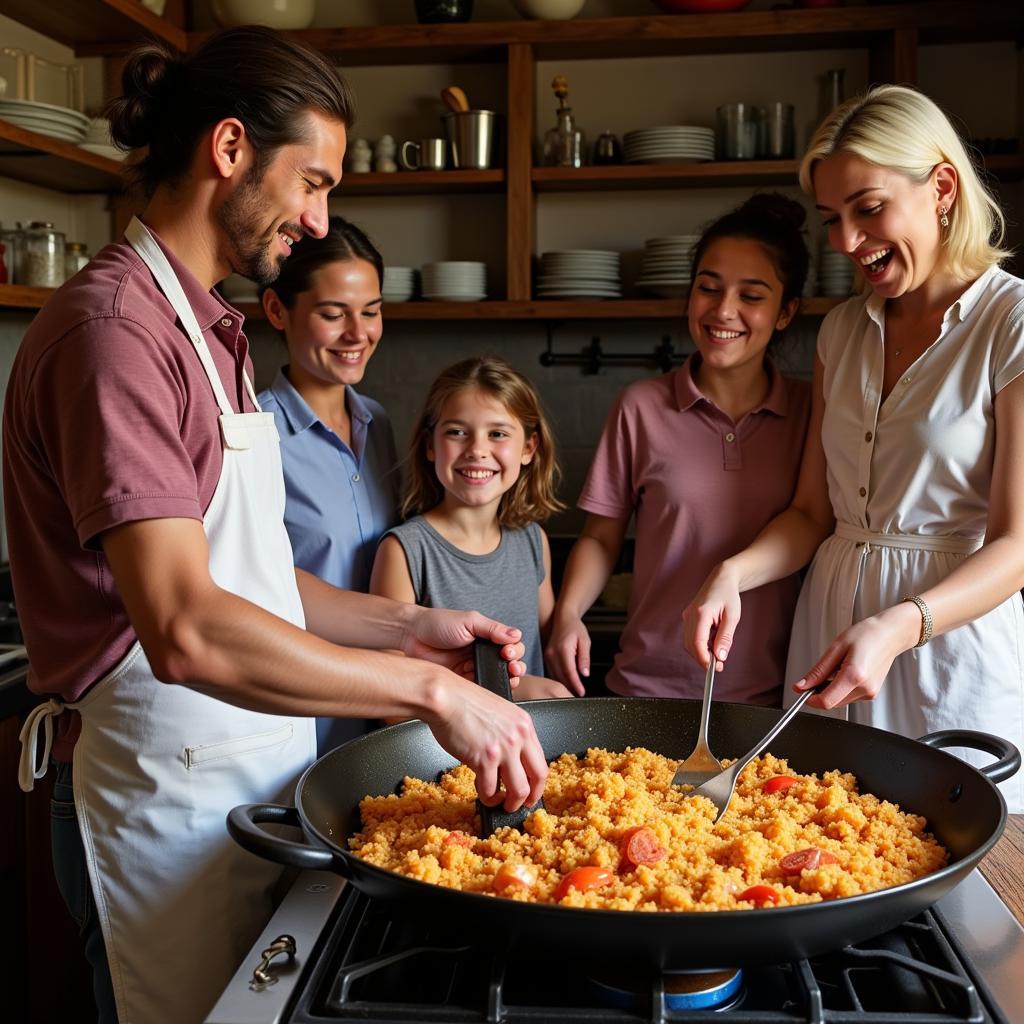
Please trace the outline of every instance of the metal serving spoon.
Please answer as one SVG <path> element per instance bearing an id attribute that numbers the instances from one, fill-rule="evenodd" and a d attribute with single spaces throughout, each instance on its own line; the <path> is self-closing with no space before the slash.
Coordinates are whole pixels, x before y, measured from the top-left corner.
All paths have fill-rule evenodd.
<path id="1" fill-rule="evenodd" d="M 724 767 L 710 750 L 707 739 L 707 735 L 714 678 L 716 667 L 716 657 L 712 652 L 706 676 L 697 742 L 692 752 L 678 767 L 671 784 L 675 786 L 686 784 L 695 787 L 699 787 L 723 771 Z"/>
<path id="2" fill-rule="evenodd" d="M 713 822 L 718 822 L 727 809 L 735 788 L 738 776 L 750 761 L 764 750 L 783 730 L 800 710 L 809 697 L 821 691 L 833 681 L 829 679 L 814 688 L 804 691 L 787 711 L 755 746 L 730 766 L 711 778 L 701 786 L 686 794 L 687 798 L 702 796 L 708 798 L 718 809 Z"/>

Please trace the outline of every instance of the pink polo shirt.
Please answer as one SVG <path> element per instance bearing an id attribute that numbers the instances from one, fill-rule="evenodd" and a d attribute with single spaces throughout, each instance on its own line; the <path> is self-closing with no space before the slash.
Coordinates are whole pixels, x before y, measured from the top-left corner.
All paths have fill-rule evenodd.
<path id="1" fill-rule="evenodd" d="M 122 523 L 153 518 L 202 518 L 220 476 L 222 453 L 216 400 L 196 353 L 150 272 L 125 240 L 107 246 L 52 297 L 31 323 L 17 354 L 8 386 L 3 421 L 5 515 L 16 604 L 30 659 L 29 688 L 74 701 L 118 663 L 136 639 L 99 543 L 101 533 Z M 231 401 L 238 409 L 253 410 L 242 384 L 243 365 L 252 373 L 240 314 L 207 289 L 163 246 L 202 328 Z M 77 717 L 65 713 L 59 720 L 66 755 Z"/>
<path id="2" fill-rule="evenodd" d="M 583 510 L 612 518 L 636 512 L 633 580 L 627 625 L 606 686 L 620 695 L 701 698 L 704 673 L 683 649 L 681 614 L 713 566 L 750 543 L 769 520 L 788 506 L 795 489 L 810 410 L 810 384 L 785 377 L 772 367 L 770 392 L 764 402 L 736 424 L 698 391 L 692 375 L 700 358 L 696 353 L 675 373 L 630 384 L 613 405 L 578 504 Z M 715 700 L 780 705 L 791 623 L 798 592 L 798 579 L 795 575 L 742 595 L 742 620 L 724 670 L 715 677 Z"/>

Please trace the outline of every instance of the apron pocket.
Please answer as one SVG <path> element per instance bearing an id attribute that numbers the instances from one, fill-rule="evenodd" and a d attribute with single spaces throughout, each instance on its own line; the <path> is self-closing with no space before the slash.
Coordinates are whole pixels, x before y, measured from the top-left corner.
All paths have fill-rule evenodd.
<path id="1" fill-rule="evenodd" d="M 200 768 L 205 765 L 268 749 L 288 743 L 292 739 L 294 728 L 290 720 L 286 725 L 271 731 L 213 743 L 185 748 L 185 764 L 187 769 Z"/>

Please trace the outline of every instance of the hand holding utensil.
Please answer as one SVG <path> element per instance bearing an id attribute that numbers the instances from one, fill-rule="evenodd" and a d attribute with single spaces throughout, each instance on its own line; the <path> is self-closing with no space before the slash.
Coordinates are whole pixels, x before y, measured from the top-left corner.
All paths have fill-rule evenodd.
<path id="1" fill-rule="evenodd" d="M 686 795 L 689 799 L 698 795 L 708 798 L 718 809 L 713 823 L 718 822 L 727 809 L 735 788 L 738 776 L 750 761 L 764 750 L 783 730 L 800 710 L 809 697 L 824 690 L 833 680 L 829 679 L 815 687 L 803 692 L 789 709 L 757 744 L 729 767 Z"/>

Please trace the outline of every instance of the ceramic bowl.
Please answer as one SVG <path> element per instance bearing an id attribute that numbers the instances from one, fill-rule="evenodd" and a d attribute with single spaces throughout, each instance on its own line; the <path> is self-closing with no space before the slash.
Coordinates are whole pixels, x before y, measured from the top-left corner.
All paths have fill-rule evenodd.
<path id="1" fill-rule="evenodd" d="M 574 18 L 582 9 L 586 0 L 512 0 L 516 10 L 525 18 L 541 20 L 565 20 Z"/>
<path id="2" fill-rule="evenodd" d="M 308 27 L 311 23 L 315 14 L 316 0 L 212 0 L 212 12 L 219 24 L 225 27 L 253 24 L 279 29 L 300 29 Z"/>

